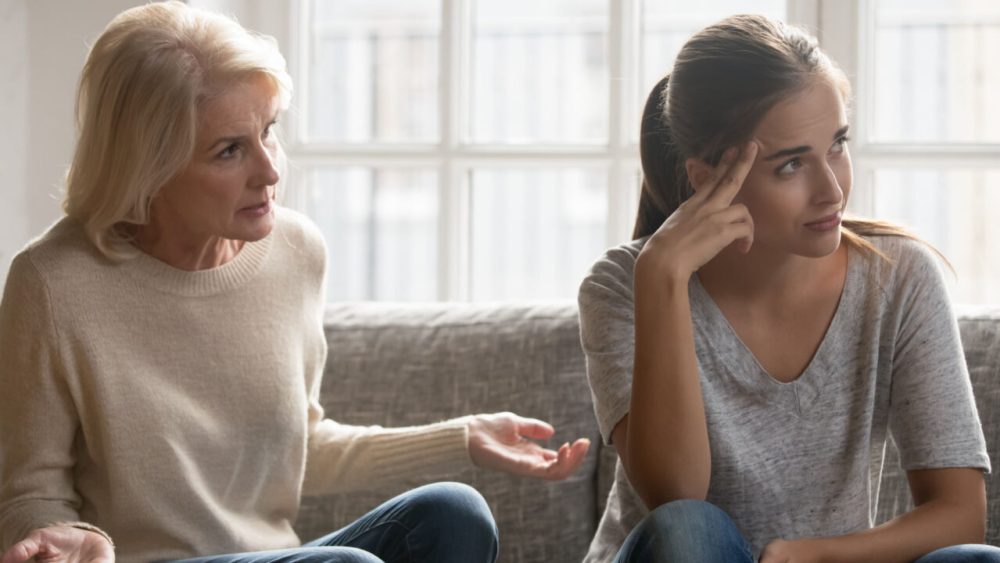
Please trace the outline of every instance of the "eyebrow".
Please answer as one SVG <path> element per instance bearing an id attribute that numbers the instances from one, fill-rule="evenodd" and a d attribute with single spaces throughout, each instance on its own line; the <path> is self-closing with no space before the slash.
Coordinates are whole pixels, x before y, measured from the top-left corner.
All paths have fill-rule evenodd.
<path id="1" fill-rule="evenodd" d="M 769 161 L 778 159 L 784 157 L 806 153 L 812 150 L 812 147 L 807 145 L 804 145 L 780 150 L 771 155 L 763 158 L 764 161 Z M 833 139 L 834 141 L 846 135 L 850 125 L 846 125 L 834 132 Z"/>
<path id="2" fill-rule="evenodd" d="M 248 137 L 245 135 L 238 135 L 234 136 L 228 136 L 219 138 L 206 148 L 206 152 L 212 152 L 220 145 L 224 144 L 228 146 L 230 144 L 243 142 Z M 272 119 L 268 123 L 268 127 L 275 125 L 278 120 L 277 112 Z"/>

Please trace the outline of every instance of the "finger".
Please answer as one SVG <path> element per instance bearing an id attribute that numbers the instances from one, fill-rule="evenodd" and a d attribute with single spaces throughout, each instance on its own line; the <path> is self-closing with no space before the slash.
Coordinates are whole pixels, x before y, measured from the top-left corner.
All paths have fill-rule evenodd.
<path id="1" fill-rule="evenodd" d="M 739 155 L 720 178 L 716 187 L 709 196 L 709 202 L 720 207 L 728 206 L 739 192 L 756 158 L 758 147 L 756 141 L 751 141 L 743 147 Z"/>
<path id="2" fill-rule="evenodd" d="M 2 563 L 22 563 L 27 561 L 39 554 L 42 550 L 40 542 L 34 538 L 27 538 L 10 547 L 3 556 Z"/>
<path id="3" fill-rule="evenodd" d="M 517 431 L 519 435 L 529 438 L 541 440 L 550 438 L 554 433 L 554 428 L 549 424 L 541 420 L 525 418 L 519 418 L 517 425 Z"/>
<path id="4" fill-rule="evenodd" d="M 695 201 L 708 199 L 717 188 L 719 180 L 723 173 L 730 169 L 734 160 L 738 155 L 739 147 L 730 147 L 724 151 L 718 164 L 714 167 L 710 167 L 705 161 L 697 159 L 688 159 L 691 160 L 698 160 L 701 166 L 709 167 L 710 171 L 707 177 L 701 179 L 690 177 L 688 179 L 694 189 L 694 194 L 688 199 Z"/>
<path id="5" fill-rule="evenodd" d="M 570 446 L 561 449 L 559 459 L 549 467 L 544 477 L 550 480 L 560 480 L 564 479 L 575 472 L 585 461 L 586 453 L 589 448 L 589 440 L 581 439 L 575 442 Z"/>

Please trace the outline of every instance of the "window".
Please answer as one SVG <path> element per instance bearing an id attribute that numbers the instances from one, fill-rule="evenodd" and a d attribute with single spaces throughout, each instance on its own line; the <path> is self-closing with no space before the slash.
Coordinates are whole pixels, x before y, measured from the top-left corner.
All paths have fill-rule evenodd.
<path id="1" fill-rule="evenodd" d="M 298 88 L 288 153 L 293 163 L 293 204 L 309 213 L 325 233 L 330 254 L 329 300 L 437 300 L 572 299 L 589 266 L 608 247 L 628 239 L 638 199 L 639 169 L 637 154 L 638 113 L 646 92 L 667 69 L 683 41 L 695 30 L 733 12 L 753 7 L 773 17 L 786 18 L 786 0 L 702 2 L 696 7 L 673 1 L 550 0 L 300 0 L 296 5 L 292 67 Z"/>
<path id="2" fill-rule="evenodd" d="M 956 300 L 963 303 L 1000 302 L 1000 249 L 997 223 L 985 217 L 1000 197 L 1000 105 L 1000 68 L 989 64 L 988 54 L 1000 52 L 1000 9 L 990 0 L 707 0 L 695 3 L 664 0 L 299 0 L 292 2 L 292 32 L 285 45 L 298 90 L 287 136 L 292 168 L 290 204 L 309 213 L 325 232 L 330 254 L 329 300 L 434 300 L 572 299 L 587 268 L 606 248 L 628 239 L 637 205 L 640 175 L 637 153 L 638 119 L 644 98 L 691 32 L 729 14 L 753 11 L 808 26 L 851 77 L 856 91 L 852 119 L 855 184 L 851 211 L 903 223 L 946 253 L 957 271 Z"/>
<path id="3" fill-rule="evenodd" d="M 903 224 L 943 252 L 955 269 L 953 297 L 959 303 L 1000 303 L 1000 227 L 992 216 L 1000 202 L 1000 110 L 1000 69 L 993 60 L 1000 51 L 1000 6 L 990 0 L 865 0 L 858 4 L 857 113 L 855 159 L 857 194 L 854 207 L 861 213 Z"/>

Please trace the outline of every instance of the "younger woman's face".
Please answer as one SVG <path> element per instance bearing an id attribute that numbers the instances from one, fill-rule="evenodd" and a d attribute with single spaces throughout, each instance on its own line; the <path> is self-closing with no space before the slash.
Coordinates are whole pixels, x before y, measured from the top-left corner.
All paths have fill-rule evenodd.
<path id="1" fill-rule="evenodd" d="M 852 166 L 846 143 L 848 124 L 845 106 L 841 94 L 830 80 L 818 77 L 804 90 L 780 102 L 767 112 L 755 130 L 754 137 L 759 146 L 758 154 L 741 190 L 734 201 L 746 205 L 754 221 L 754 249 L 779 251 L 809 257 L 827 256 L 839 247 L 841 214 L 845 207 L 852 185 Z"/>

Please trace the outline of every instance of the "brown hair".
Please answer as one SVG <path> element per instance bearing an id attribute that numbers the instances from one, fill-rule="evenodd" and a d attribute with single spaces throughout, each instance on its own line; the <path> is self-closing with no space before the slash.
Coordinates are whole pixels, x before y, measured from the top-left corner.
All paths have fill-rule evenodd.
<path id="1" fill-rule="evenodd" d="M 765 115 L 776 103 L 804 89 L 817 77 L 827 78 L 836 86 L 847 105 L 851 96 L 850 84 L 844 73 L 819 49 L 816 39 L 801 29 L 758 15 L 739 15 L 728 18 L 702 30 L 689 39 L 678 54 L 671 72 L 656 84 L 646 102 L 641 123 L 640 146 L 643 180 L 633 239 L 650 235 L 693 193 L 683 162 L 690 157 L 701 158 L 714 167 L 726 148 L 749 141 L 753 131 Z M 882 255 L 863 235 L 914 236 L 890 223 L 858 219 L 846 219 L 842 229 L 845 242 L 857 248 Z"/>

